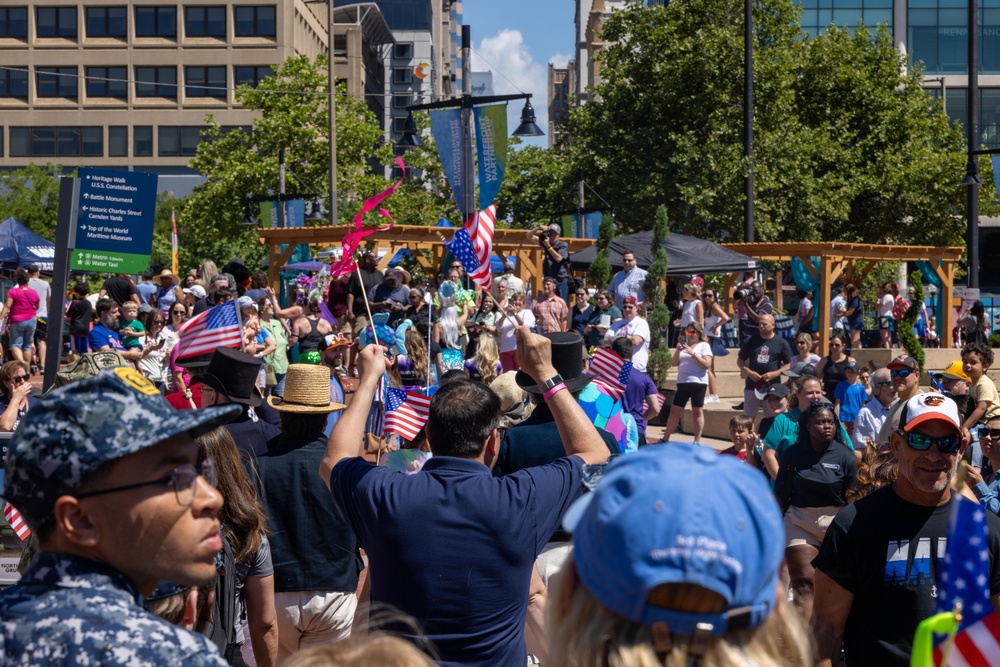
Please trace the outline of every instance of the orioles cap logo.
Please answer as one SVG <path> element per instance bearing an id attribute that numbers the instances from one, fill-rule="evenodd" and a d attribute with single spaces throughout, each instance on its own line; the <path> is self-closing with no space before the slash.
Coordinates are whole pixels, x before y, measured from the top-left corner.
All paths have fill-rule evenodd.
<path id="1" fill-rule="evenodd" d="M 935 407 L 943 405 L 946 397 L 939 395 L 926 395 L 924 400 L 924 404 L 928 406 Z"/>

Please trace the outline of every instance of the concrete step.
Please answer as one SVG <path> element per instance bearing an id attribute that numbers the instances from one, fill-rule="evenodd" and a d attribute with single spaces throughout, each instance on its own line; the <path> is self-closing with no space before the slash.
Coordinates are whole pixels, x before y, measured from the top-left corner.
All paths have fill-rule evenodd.
<path id="1" fill-rule="evenodd" d="M 723 372 L 716 372 L 716 384 L 717 392 L 720 397 L 742 397 L 745 383 L 745 381 L 737 371 L 725 371 Z M 667 381 L 661 389 L 665 389 L 676 390 L 676 380 L 677 376 L 676 372 L 671 372 L 668 376 Z"/>

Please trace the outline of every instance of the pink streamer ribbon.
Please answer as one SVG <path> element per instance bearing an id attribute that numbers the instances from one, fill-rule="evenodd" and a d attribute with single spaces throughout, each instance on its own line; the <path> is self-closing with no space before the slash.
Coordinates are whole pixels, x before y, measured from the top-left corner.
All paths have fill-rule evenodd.
<path id="1" fill-rule="evenodd" d="M 385 208 L 378 206 L 382 201 L 393 194 L 405 178 L 405 166 L 401 158 L 397 156 L 396 163 L 402 171 L 402 177 L 381 193 L 366 200 L 361 209 L 354 217 L 354 229 L 346 233 L 342 241 L 343 249 L 342 258 L 331 264 L 330 271 L 331 277 L 335 278 L 353 273 L 357 268 L 355 254 L 362 240 L 370 235 L 391 230 L 395 223 L 394 218 Z M 377 206 L 379 215 L 389 218 L 390 225 L 380 228 L 366 230 L 362 229 L 362 219 L 365 214 L 375 209 Z"/>

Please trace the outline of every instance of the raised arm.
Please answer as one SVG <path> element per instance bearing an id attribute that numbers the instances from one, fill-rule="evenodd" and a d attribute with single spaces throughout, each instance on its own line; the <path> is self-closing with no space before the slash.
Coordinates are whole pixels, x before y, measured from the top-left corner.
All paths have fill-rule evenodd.
<path id="1" fill-rule="evenodd" d="M 583 411 L 578 402 L 567 389 L 563 388 L 550 396 L 546 401 L 554 417 L 559 435 L 567 454 L 580 456 L 587 464 L 604 463 L 609 455 L 609 450 L 593 424 Z M 517 344 L 517 358 L 520 368 L 540 385 L 557 374 L 551 362 L 551 342 L 544 336 L 532 333 L 528 327 L 521 327 L 516 330 Z M 356 394 L 351 405 L 359 399 Z"/>
<path id="2" fill-rule="evenodd" d="M 360 371 L 360 380 L 351 402 L 341 416 L 329 437 L 325 454 L 321 462 L 319 475 L 329 489 L 331 472 L 341 459 L 360 456 L 367 418 L 378 385 L 389 364 L 380 346 L 368 345 L 357 354 L 357 361 Z"/>

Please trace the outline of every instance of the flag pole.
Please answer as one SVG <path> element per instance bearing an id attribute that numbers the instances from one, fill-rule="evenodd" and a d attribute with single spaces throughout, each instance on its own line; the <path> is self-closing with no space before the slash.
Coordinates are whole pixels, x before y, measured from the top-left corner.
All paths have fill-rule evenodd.
<path id="1" fill-rule="evenodd" d="M 428 361 L 426 383 L 425 387 L 428 392 L 431 385 L 431 339 L 433 322 L 432 324 L 432 309 L 433 299 L 428 291 L 424 293 L 424 301 L 428 309 L 428 328 L 427 351 L 427 355 Z"/>
<path id="2" fill-rule="evenodd" d="M 369 322 L 372 329 L 375 342 L 376 345 L 380 345 L 378 339 L 367 293 L 365 289 L 360 270 L 360 264 L 356 262 L 356 270 L 357 276 L 361 285 L 365 304 Z"/>

